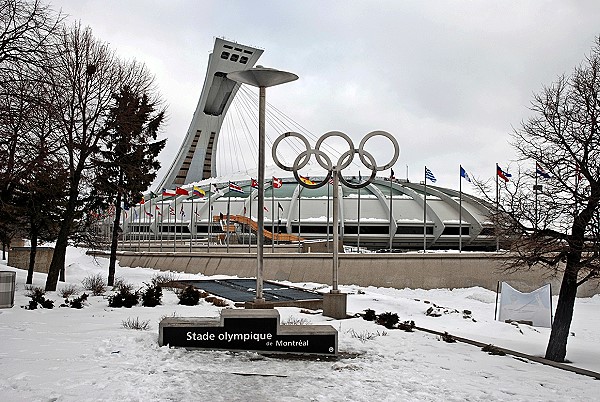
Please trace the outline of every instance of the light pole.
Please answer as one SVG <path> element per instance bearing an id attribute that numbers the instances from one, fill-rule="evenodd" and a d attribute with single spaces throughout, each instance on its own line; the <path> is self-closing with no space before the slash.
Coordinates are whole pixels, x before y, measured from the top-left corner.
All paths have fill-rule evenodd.
<path id="1" fill-rule="evenodd" d="M 259 88 L 259 142 L 258 177 L 258 202 L 257 223 L 258 227 L 257 232 L 257 263 L 256 294 L 255 303 L 264 303 L 263 290 L 263 278 L 264 256 L 263 252 L 264 236 L 264 197 L 265 143 L 265 118 L 266 88 L 297 80 L 298 76 L 292 73 L 287 72 L 274 69 L 257 66 L 258 67 L 247 70 L 229 73 L 226 77 L 236 82 L 251 85 Z"/>

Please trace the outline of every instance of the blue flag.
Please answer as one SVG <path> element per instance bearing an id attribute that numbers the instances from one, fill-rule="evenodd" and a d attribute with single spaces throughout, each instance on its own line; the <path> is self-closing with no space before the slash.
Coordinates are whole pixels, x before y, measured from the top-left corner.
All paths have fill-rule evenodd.
<path id="1" fill-rule="evenodd" d="M 426 167 L 425 168 L 425 178 L 429 180 L 434 183 L 437 181 L 437 180 L 431 171 Z"/>
<path id="2" fill-rule="evenodd" d="M 460 167 L 460 176 L 466 180 L 467 182 L 471 182 L 471 180 L 467 173 L 461 165 Z"/>

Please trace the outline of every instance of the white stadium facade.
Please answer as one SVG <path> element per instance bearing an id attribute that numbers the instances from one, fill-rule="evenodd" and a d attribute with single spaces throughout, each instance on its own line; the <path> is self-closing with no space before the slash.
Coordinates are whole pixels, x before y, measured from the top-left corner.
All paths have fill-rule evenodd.
<path id="1" fill-rule="evenodd" d="M 168 239 L 197 244 L 210 243 L 244 244 L 255 243 L 256 218 L 258 202 L 257 189 L 253 187 L 250 175 L 218 176 L 216 161 L 220 130 L 230 105 L 240 88 L 239 84 L 227 78 L 227 73 L 253 68 L 262 54 L 262 50 L 217 38 L 209 61 L 203 89 L 189 129 L 176 157 L 156 192 L 146 195 L 144 204 L 129 207 L 122 223 L 124 240 L 162 242 Z M 488 217 L 491 206 L 478 198 L 450 189 L 376 176 L 371 184 L 359 190 L 340 185 L 339 230 L 344 246 L 358 246 L 372 250 L 391 249 L 397 250 L 436 249 L 491 250 L 496 248 L 496 240 Z M 332 234 L 333 200 L 332 184 L 327 184 L 317 189 L 309 189 L 300 185 L 290 173 L 267 166 L 267 177 L 281 178 L 282 183 L 273 188 L 271 179 L 265 186 L 265 243 L 284 243 L 330 239 Z M 322 180 L 325 174 L 309 177 L 315 181 Z M 357 177 L 343 175 L 348 182 L 356 181 Z M 236 183 L 230 190 L 230 182 Z"/>

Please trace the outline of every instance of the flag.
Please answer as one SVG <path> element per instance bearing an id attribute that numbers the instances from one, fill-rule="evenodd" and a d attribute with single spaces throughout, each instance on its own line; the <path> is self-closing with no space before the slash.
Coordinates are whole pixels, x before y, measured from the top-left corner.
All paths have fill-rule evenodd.
<path id="1" fill-rule="evenodd" d="M 153 199 L 158 197 L 159 196 L 155 193 L 151 191 L 150 194 L 150 198 Z"/>
<path id="2" fill-rule="evenodd" d="M 160 208 L 157 206 L 159 205 L 155 206 L 155 210 L 156 210 L 158 215 L 161 216 L 162 216 L 161 208 Z M 150 214 L 149 216 L 151 216 Z"/>
<path id="3" fill-rule="evenodd" d="M 220 220 L 223 221 L 224 220 L 224 216 L 222 212 L 220 212 Z"/>
<path id="4" fill-rule="evenodd" d="M 334 185 L 334 179 L 332 178 L 329 179 L 329 184 L 332 185 Z"/>
<path id="5" fill-rule="evenodd" d="M 134 220 L 138 220 L 139 215 L 138 214 L 136 209 L 133 209 L 134 216 Z"/>
<path id="6" fill-rule="evenodd" d="M 244 205 L 243 212 L 244 217 L 245 216 L 247 211 L 246 205 L 245 207 Z"/>
<path id="7" fill-rule="evenodd" d="M 193 195 L 200 197 L 204 197 L 205 196 L 206 192 L 200 188 L 196 186 L 193 186 Z"/>
<path id="8" fill-rule="evenodd" d="M 549 179 L 551 177 L 550 174 L 545 171 L 541 165 L 537 162 L 536 163 L 536 173 L 542 177 L 545 178 Z"/>
<path id="9" fill-rule="evenodd" d="M 497 167 L 497 175 L 501 178 L 506 182 L 510 181 L 509 180 L 508 178 L 512 176 L 511 174 L 502 170 L 498 164 Z"/>
<path id="10" fill-rule="evenodd" d="M 151 217 L 152 217 L 152 214 L 150 212 L 146 211 L 145 207 L 144 210 L 144 212 L 146 216 Z M 157 208 L 158 210 L 158 207 Z"/>
<path id="11" fill-rule="evenodd" d="M 390 177 L 390 181 L 391 180 L 395 179 L 395 177 L 393 169 L 391 169 Z"/>
<path id="12" fill-rule="evenodd" d="M 282 179 L 276 178 L 277 177 L 272 177 L 272 184 L 273 188 L 281 188 L 282 186 Z"/>
<path id="13" fill-rule="evenodd" d="M 184 209 L 184 208 L 182 203 L 180 211 L 180 216 L 183 218 L 185 218 L 186 215 Z"/>
<path id="14" fill-rule="evenodd" d="M 234 183 L 230 182 L 229 185 L 229 190 L 234 192 L 241 193 L 243 194 L 244 192 L 242 188 L 238 185 Z"/>
<path id="15" fill-rule="evenodd" d="M 176 193 L 171 190 L 166 190 L 168 189 L 164 188 L 162 190 L 162 196 L 165 197 L 172 197 L 177 195 Z"/>
<path id="16" fill-rule="evenodd" d="M 200 214 L 198 213 L 198 209 L 197 206 L 194 212 L 195 216 L 199 218 L 201 218 Z"/>
<path id="17" fill-rule="evenodd" d="M 426 167 L 425 168 L 425 177 L 426 181 L 427 179 L 434 183 L 437 181 L 437 180 L 431 171 Z"/>
<path id="18" fill-rule="evenodd" d="M 460 176 L 466 180 L 467 182 L 471 182 L 471 180 L 469 176 L 462 166 L 460 166 Z"/>
<path id="19" fill-rule="evenodd" d="M 212 183 L 211 186 L 212 189 L 214 186 L 214 192 L 218 192 L 219 190 L 217 186 L 215 185 L 217 184 Z"/>
<path id="20" fill-rule="evenodd" d="M 169 214 L 173 216 L 175 215 L 175 209 L 174 211 L 173 207 L 169 206 Z"/>
<path id="21" fill-rule="evenodd" d="M 278 201 L 278 207 L 282 212 L 284 209 L 280 203 Z"/>
<path id="22" fill-rule="evenodd" d="M 269 212 L 268 208 L 265 206 L 263 206 L 263 209 L 267 212 Z"/>
<path id="23" fill-rule="evenodd" d="M 301 176 L 299 176 L 300 180 L 301 181 L 306 184 L 309 185 L 313 185 L 317 183 L 311 180 L 307 177 Z"/>
<path id="24" fill-rule="evenodd" d="M 258 188 L 258 183 L 255 179 L 251 178 L 251 187 L 254 188 Z"/>
<path id="25" fill-rule="evenodd" d="M 180 187 L 176 187 L 176 191 L 175 191 L 177 195 L 189 195 L 189 192 L 186 190 Z"/>
<path id="26" fill-rule="evenodd" d="M 141 205 L 145 204 L 145 199 L 146 198 L 142 197 L 139 203 Z"/>

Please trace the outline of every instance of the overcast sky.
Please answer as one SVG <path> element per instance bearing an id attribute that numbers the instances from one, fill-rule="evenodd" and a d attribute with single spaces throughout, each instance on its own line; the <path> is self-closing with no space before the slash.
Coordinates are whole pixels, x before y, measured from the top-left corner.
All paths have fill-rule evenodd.
<path id="1" fill-rule="evenodd" d="M 96 37 L 110 43 L 120 56 L 144 62 L 155 75 L 158 87 L 168 106 L 169 119 L 163 133 L 169 142 L 160 157 L 163 167 L 160 178 L 169 166 L 187 131 L 201 91 L 209 55 L 216 36 L 265 49 L 258 64 L 297 73 L 300 80 L 268 90 L 268 101 L 317 136 L 331 130 L 343 131 L 358 141 L 369 131 L 384 130 L 394 134 L 401 147 L 401 156 L 394 168 L 397 177 L 405 178 L 407 164 L 411 181 L 422 181 L 424 164 L 437 176 L 439 185 L 458 189 L 460 163 L 473 177 L 493 177 L 496 162 L 504 167 L 517 158 L 509 143 L 511 131 L 530 115 L 528 108 L 532 95 L 564 73 L 569 73 L 589 52 L 600 29 L 600 2 L 596 0 L 560 1 L 422 1 L 340 1 L 310 0 L 297 1 L 155 0 L 51 0 L 52 6 L 91 27 Z"/>

